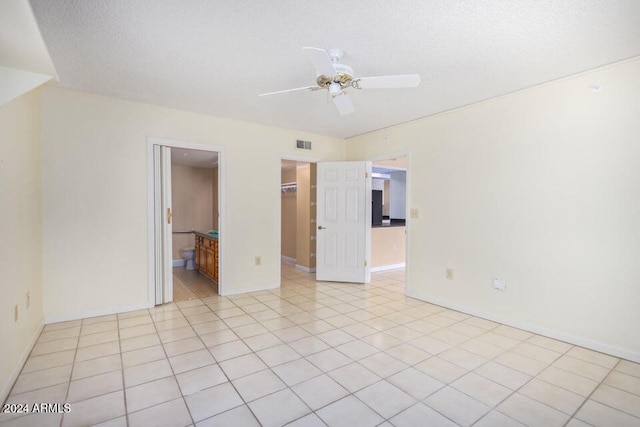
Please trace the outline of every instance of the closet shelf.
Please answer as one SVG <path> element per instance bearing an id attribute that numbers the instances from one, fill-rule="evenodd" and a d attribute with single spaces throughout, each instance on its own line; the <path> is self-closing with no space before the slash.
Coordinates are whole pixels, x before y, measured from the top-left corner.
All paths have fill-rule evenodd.
<path id="1" fill-rule="evenodd" d="M 295 182 L 290 182 L 288 183 L 282 183 L 281 186 L 281 190 L 284 194 L 285 193 L 290 190 L 291 190 L 294 192 L 298 191 L 297 190 L 297 183 Z"/>

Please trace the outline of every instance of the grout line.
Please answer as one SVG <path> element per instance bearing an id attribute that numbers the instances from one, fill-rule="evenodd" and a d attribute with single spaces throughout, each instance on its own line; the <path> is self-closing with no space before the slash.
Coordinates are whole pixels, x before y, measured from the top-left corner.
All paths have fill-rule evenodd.
<path id="1" fill-rule="evenodd" d="M 160 333 L 180 328 L 165 329 L 161 331 L 158 330 L 158 324 L 177 319 L 185 319 L 189 327 L 213 359 L 213 364 L 218 365 L 223 362 L 247 355 L 252 354 L 264 364 L 266 368 L 240 377 L 232 381 L 220 366 L 223 374 L 243 403 L 254 417 L 258 419 L 256 415 L 235 386 L 233 381 L 268 370 L 283 382 L 274 369 L 292 361 L 270 366 L 264 362 L 258 353 L 282 345 L 300 356 L 299 360 L 304 360 L 319 370 L 318 374 L 292 385 L 285 384 L 285 388 L 265 395 L 251 401 L 253 402 L 287 389 L 305 404 L 311 412 L 288 422 L 293 422 L 310 414 L 318 416 L 317 411 L 349 396 L 353 396 L 376 413 L 378 412 L 354 394 L 365 388 L 384 381 L 389 383 L 388 378 L 409 368 L 418 369 L 414 367 L 433 357 L 438 357 L 443 353 L 452 349 L 458 349 L 469 352 L 474 355 L 487 360 L 472 370 L 462 367 L 467 374 L 476 370 L 490 362 L 496 363 L 519 372 L 520 370 L 504 365 L 495 359 L 508 352 L 514 352 L 519 356 L 527 358 L 545 365 L 541 371 L 534 375 L 523 373 L 532 377 L 515 390 L 510 390 L 510 394 L 492 407 L 484 403 L 460 390 L 459 392 L 489 407 L 489 411 L 473 423 L 475 424 L 481 420 L 508 398 L 518 392 L 535 378 L 539 376 L 542 371 L 550 366 L 574 347 L 572 346 L 563 353 L 528 342 L 531 337 L 538 336 L 534 334 L 524 339 L 514 338 L 496 330 L 501 324 L 494 322 L 494 326 L 487 328 L 481 327 L 484 331 L 477 335 L 470 336 L 451 330 L 463 336 L 466 339 L 458 343 L 451 343 L 432 336 L 433 334 L 454 327 L 476 317 L 470 316 L 458 320 L 454 316 L 448 317 L 446 313 L 458 311 L 442 308 L 437 311 L 422 310 L 426 314 L 421 314 L 417 317 L 407 314 L 404 319 L 397 316 L 398 311 L 421 307 L 431 309 L 440 307 L 422 302 L 408 304 L 412 299 L 396 292 L 397 284 L 386 283 L 390 278 L 381 280 L 366 286 L 350 287 L 344 288 L 342 284 L 329 284 L 322 282 L 308 282 L 309 275 L 287 274 L 283 272 L 282 277 L 288 279 L 290 283 L 284 284 L 278 289 L 224 297 L 217 296 L 215 302 L 211 301 L 211 306 L 203 300 L 211 297 L 199 297 L 184 301 L 176 301 L 175 307 L 182 317 L 174 317 L 157 321 L 153 314 L 152 310 L 146 310 L 146 315 L 150 316 L 155 334 L 160 339 Z M 373 383 L 352 392 L 347 390 L 348 394 L 337 399 L 315 410 L 311 410 L 301 397 L 294 391 L 293 387 L 318 377 L 325 375 L 345 389 L 338 381 L 334 380 L 330 373 L 354 363 L 370 371 L 361 361 L 379 354 L 384 354 L 402 363 L 404 367 L 398 371 L 384 377 L 374 372 L 379 379 Z M 192 323 L 193 317 L 213 313 L 217 319 L 210 322 L 222 322 L 225 329 L 211 333 L 230 331 L 237 339 L 233 341 L 217 344 L 220 345 L 238 342 L 248 347 L 249 353 L 238 356 L 234 356 L 223 361 L 216 358 L 211 350 L 217 346 L 208 347 L 203 341 L 200 333 L 196 330 L 197 326 L 208 322 Z M 351 343 L 362 343 L 370 345 L 365 339 L 378 334 L 388 334 L 393 337 L 388 331 L 400 327 L 407 328 L 420 334 L 417 338 L 402 339 L 397 343 L 389 347 L 383 345 L 383 349 L 377 346 L 373 346 L 377 351 L 373 354 L 355 360 L 338 349 L 341 345 Z M 493 333 L 502 337 L 518 341 L 514 346 L 507 348 L 493 344 L 489 341 L 480 341 L 501 349 L 499 353 L 490 358 L 484 356 L 462 348 L 461 345 L 476 339 L 489 333 Z M 325 371 L 306 358 L 328 350 L 333 350 L 349 359 L 348 364 Z M 391 349 L 402 345 L 408 345 L 430 355 L 426 359 L 413 363 L 408 363 L 392 354 L 386 353 Z M 549 362 L 536 360 L 514 350 L 518 346 L 523 343 L 527 343 L 558 354 L 554 360 Z M 452 347 L 435 355 L 411 344 L 414 340 L 423 337 L 429 337 L 442 342 Z M 298 353 L 291 344 L 306 338 L 317 338 L 329 348 L 304 355 Z M 407 324 L 419 321 L 423 321 L 432 324 L 428 318 L 440 315 L 454 321 L 446 325 L 432 323 L 436 329 L 426 332 L 406 326 Z M 251 338 L 269 334 L 278 338 L 279 343 L 255 350 L 244 341 Z M 243 314 L 238 316 L 249 316 L 251 323 L 230 326 L 236 322 L 230 320 L 237 316 L 218 317 L 217 312 L 231 308 L 239 308 Z M 127 422 L 129 418 L 129 414 L 126 404 L 126 385 L 124 381 L 124 366 L 120 330 L 120 316 L 116 315 L 116 320 L 123 387 L 123 392 Z M 176 373 L 164 346 L 190 337 L 168 342 L 159 341 L 163 351 L 183 400 L 192 421 L 195 422 L 178 382 Z M 325 338 L 330 337 L 330 332 L 340 331 L 350 336 L 351 340 L 333 345 L 319 337 L 324 334 L 328 334 Z M 266 328 L 266 332 L 252 335 L 241 338 L 237 332 L 242 327 L 256 325 Z M 68 399 L 71 380 L 76 363 L 80 338 L 91 334 L 82 335 L 84 321 L 81 321 L 79 334 L 74 352 L 74 358 L 68 383 L 67 394 Z M 358 336 L 345 330 L 350 326 L 360 324 L 365 325 L 374 331 L 362 336 Z M 273 330 L 268 328 L 264 324 L 277 319 L 285 319 L 293 325 Z M 614 371 L 620 361 L 620 359 L 613 368 L 604 368 L 609 369 L 609 373 L 600 382 L 572 415 L 567 422 L 569 422 L 592 395 L 602 384 L 610 373 Z M 305 332 L 305 336 L 292 339 L 286 336 L 287 340 L 281 338 L 287 329 L 295 330 L 294 328 Z M 274 312 L 278 316 L 271 319 L 261 320 L 253 316 L 266 311 Z M 311 332 L 316 328 L 309 326 L 316 322 L 321 322 L 331 328 L 320 332 Z M 264 306 L 266 310 L 254 311 L 248 311 L 246 307 L 260 303 Z M 361 301 L 363 297 L 374 301 L 369 305 L 357 305 L 351 303 Z M 409 408 L 419 402 L 423 404 L 425 399 L 416 399 L 401 387 L 393 385 L 416 400 Z M 315 314 L 332 308 L 331 307 L 341 307 L 333 313 L 328 315 L 324 313 L 319 316 Z M 444 382 L 443 386 L 429 395 L 436 393 L 446 387 L 450 387 L 459 377 L 452 381 Z M 359 320 L 351 315 L 356 316 L 356 313 L 367 313 L 367 320 Z M 344 318 L 352 319 L 356 322 L 345 326 L 335 326 L 343 324 Z M 206 307 L 207 311 L 201 313 L 191 309 L 200 306 Z M 145 316 L 144 312 L 124 319 L 133 319 L 140 316 Z M 172 401 L 172 399 L 143 409 L 144 410 Z M 237 406 L 212 416 L 213 417 L 240 407 Z M 387 420 L 397 415 L 396 413 L 388 417 L 379 414 L 382 418 Z M 440 358 L 456 366 L 460 366 L 442 357 Z M 144 324 L 129 326 L 133 328 L 148 325 Z M 555 367 L 571 374 L 581 376 L 581 375 Z M 202 350 L 198 349 L 180 354 L 186 354 Z M 215 311 L 213 307 L 220 305 L 224 305 Z M 192 371 L 203 367 L 197 367 L 184 372 Z M 195 311 L 197 313 L 186 315 L 185 313 Z M 614 410 L 627 414 L 626 412 L 613 408 Z M 307 315 L 315 320 L 308 321 Z M 577 359 L 583 362 L 592 363 L 582 359 Z M 565 390 L 562 386 L 551 385 Z M 129 337 L 129 339 L 138 338 L 142 336 Z M 184 302 L 186 306 L 182 307 L 180 302 Z M 547 406 L 535 399 L 531 399 L 541 404 Z M 406 408 L 397 413 L 405 412 Z M 488 381 L 494 381 L 483 376 Z M 54 330 L 62 330 L 68 328 L 62 328 Z M 407 321 L 407 317 L 413 318 Z M 303 325 L 309 325 L 306 329 Z M 306 307 L 301 309 L 301 305 Z M 552 407 L 556 411 L 562 412 Z M 154 314 L 162 313 L 159 311 Z M 97 324 L 102 322 L 90 323 Z M 140 349 L 151 347 L 147 346 Z M 94 344 L 100 345 L 105 343 Z"/>
<path id="2" fill-rule="evenodd" d="M 620 363 L 620 359 L 609 371 L 598 384 L 591 392 L 583 401 L 573 413 L 571 414 L 569 420 L 563 425 L 565 426 L 573 419 L 586 403 L 590 400 L 592 395 L 597 391 L 604 382 L 609 375 L 615 368 Z M 621 412 L 626 413 L 615 408 L 611 408 Z M 602 403 L 600 403 L 606 406 L 610 406 Z"/>
<path id="3" fill-rule="evenodd" d="M 160 332 L 156 326 L 156 322 L 152 319 L 152 323 L 160 341 L 160 346 L 165 356 L 165 359 L 167 362 L 171 371 L 173 379 L 177 387 L 188 414 L 191 420 L 193 425 L 195 425 L 195 420 L 189 407 L 186 401 L 185 395 L 183 393 L 177 378 L 175 371 L 168 355 L 164 346 L 164 344 L 160 338 Z M 160 405 L 176 399 L 171 399 L 171 400 L 159 403 L 151 406 L 152 407 Z M 181 313 L 184 317 L 184 314 L 181 310 L 179 306 L 176 304 Z M 199 337 L 196 332 L 192 327 L 193 332 Z M 142 410 L 151 408 L 142 408 Z M 151 382 L 156 380 L 152 380 Z"/>
<path id="4" fill-rule="evenodd" d="M 125 413 L 126 424 L 129 425 L 129 412 L 127 404 L 126 385 L 124 372 L 125 372 L 121 342 L 120 325 L 120 316 L 116 315 L 116 324 L 118 336 L 118 346 L 120 358 L 121 371 L 122 379 L 122 395 Z"/>
<path id="5" fill-rule="evenodd" d="M 76 367 L 76 360 L 79 348 L 80 338 L 82 335 L 82 327 L 85 320 L 80 320 L 80 328 L 78 332 L 78 335 L 72 363 L 71 366 L 71 370 L 69 376 L 69 380 L 67 383 L 67 393 L 66 391 L 64 402 L 69 403 L 69 393 L 71 389 L 71 384 L 75 367 Z M 60 427 L 62 427 L 65 418 L 68 414 L 63 414 L 60 420 Z"/>

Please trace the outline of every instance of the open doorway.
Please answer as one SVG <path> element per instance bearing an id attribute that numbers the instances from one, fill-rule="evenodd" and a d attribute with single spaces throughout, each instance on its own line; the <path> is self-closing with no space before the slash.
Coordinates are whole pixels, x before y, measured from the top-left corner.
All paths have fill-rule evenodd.
<path id="1" fill-rule="evenodd" d="M 315 163 L 304 161 L 281 159 L 281 256 L 282 262 L 298 270 L 311 273 L 315 271 L 315 174 Z"/>
<path id="2" fill-rule="evenodd" d="M 173 147 L 171 151 L 171 188 L 173 228 L 172 233 L 173 300 L 173 302 L 206 297 L 218 294 L 217 271 L 216 261 L 217 249 L 211 243 L 217 244 L 216 238 L 218 234 L 218 152 L 180 148 Z M 207 266 L 207 256 L 213 259 L 210 266 Z"/>
<path id="3" fill-rule="evenodd" d="M 376 272 L 406 267 L 406 252 L 407 184 L 407 156 L 401 156 L 387 159 L 372 161 L 372 234 L 371 241 L 372 267 L 371 271 Z"/>
<path id="4" fill-rule="evenodd" d="M 225 199 L 224 166 L 224 148 L 211 145 L 155 138 L 149 138 L 147 143 L 148 175 L 148 242 L 149 300 L 151 306 L 182 299 L 199 298 L 205 294 L 223 293 L 224 279 L 224 207 L 221 202 Z M 205 281 L 205 276 L 216 284 Z M 174 272 L 174 268 L 183 270 Z M 174 299 L 174 281 L 176 285 Z"/>

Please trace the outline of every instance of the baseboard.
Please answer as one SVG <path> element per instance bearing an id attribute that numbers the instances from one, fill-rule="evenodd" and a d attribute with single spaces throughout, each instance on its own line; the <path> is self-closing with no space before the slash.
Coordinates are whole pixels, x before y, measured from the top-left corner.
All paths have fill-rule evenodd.
<path id="1" fill-rule="evenodd" d="M 44 327 L 45 323 L 43 319 L 29 343 L 23 352 L 20 358 L 9 376 L 6 381 L 2 386 L 0 390 L 0 402 L 4 403 L 9 395 L 10 392 L 21 371 L 38 339 Z"/>
<path id="2" fill-rule="evenodd" d="M 540 335 L 603 353 L 640 363 L 640 353 L 635 352 L 585 338 L 576 336 L 559 331 L 536 326 L 526 322 L 504 317 L 472 308 L 438 299 L 426 297 L 418 293 L 407 290 L 406 295 L 413 298 L 474 316 L 482 318 L 520 329 Z"/>
<path id="3" fill-rule="evenodd" d="M 55 323 L 94 317 L 106 315 L 122 313 L 144 309 L 147 309 L 154 306 L 147 303 L 127 305 L 95 310 L 91 310 L 78 313 L 45 316 L 45 324 Z"/>
<path id="4" fill-rule="evenodd" d="M 187 259 L 175 259 L 177 260 L 172 260 L 172 267 L 181 267 L 186 266 L 187 261 L 185 260 Z"/>
<path id="5" fill-rule="evenodd" d="M 257 292 L 267 290 L 276 289 L 280 287 L 280 284 L 268 284 L 270 285 L 258 286 L 253 286 L 248 288 L 244 288 L 240 290 L 230 292 L 220 293 L 220 296 L 226 296 L 235 295 L 253 292 Z"/>
<path id="6" fill-rule="evenodd" d="M 296 270 L 303 271 L 308 273 L 312 273 L 316 272 L 316 268 L 314 267 L 307 267 L 296 264 L 295 267 Z"/>
<path id="7" fill-rule="evenodd" d="M 394 264 L 381 266 L 375 267 L 371 267 L 371 272 L 377 272 L 401 268 L 405 268 L 405 263 L 401 263 L 397 264 Z"/>
<path id="8" fill-rule="evenodd" d="M 285 262 L 291 263 L 295 263 L 297 259 L 282 255 L 281 256 L 281 260 Z"/>

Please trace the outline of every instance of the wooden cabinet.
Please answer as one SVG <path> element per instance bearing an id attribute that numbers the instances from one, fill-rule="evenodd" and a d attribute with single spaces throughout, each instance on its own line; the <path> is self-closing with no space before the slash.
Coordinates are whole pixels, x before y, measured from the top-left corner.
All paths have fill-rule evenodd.
<path id="1" fill-rule="evenodd" d="M 196 257 L 196 261 L 197 267 L 200 272 L 216 282 L 218 282 L 219 261 L 218 248 L 218 241 L 211 238 L 208 238 L 196 235 L 195 239 Z"/>

